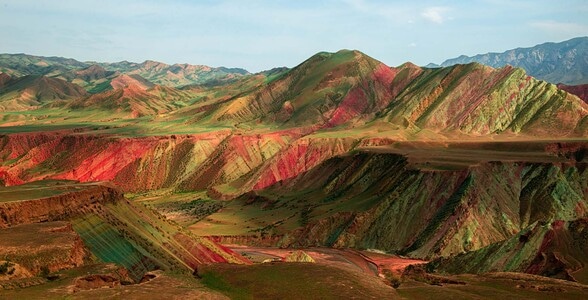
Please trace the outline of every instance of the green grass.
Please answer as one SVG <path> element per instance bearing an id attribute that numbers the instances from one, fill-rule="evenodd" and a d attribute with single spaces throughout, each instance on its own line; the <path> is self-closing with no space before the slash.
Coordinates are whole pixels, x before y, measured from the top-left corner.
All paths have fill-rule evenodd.
<path id="1" fill-rule="evenodd" d="M 469 275 L 462 275 L 451 277 L 467 283 L 464 285 L 445 284 L 441 286 L 430 285 L 423 283 L 410 281 L 402 283 L 397 291 L 400 296 L 406 299 L 543 299 L 547 300 L 558 299 L 585 299 L 588 294 L 588 287 L 576 285 L 572 283 L 523 274 L 505 273 L 499 273 L 481 276 Z"/>
<path id="2" fill-rule="evenodd" d="M 230 284 L 219 274 L 212 271 L 208 271 L 201 275 L 202 277 L 201 283 L 214 290 L 216 290 L 228 295 L 233 299 L 237 300 L 240 299 L 251 299 L 251 294 L 244 289 Z"/>
<path id="3" fill-rule="evenodd" d="M 207 287 L 221 292 L 233 299 L 346 299 L 353 295 L 361 299 L 368 299 L 373 297 L 388 299 L 395 296 L 395 290 L 381 282 L 379 278 L 367 276 L 362 273 L 357 273 L 333 267 L 310 263 L 283 263 L 271 263 L 248 266 L 226 265 L 212 265 L 203 267 L 199 273 L 202 277 L 202 281 Z"/>
<path id="4" fill-rule="evenodd" d="M 70 192 L 73 190 L 81 190 L 93 184 L 86 184 L 78 184 L 74 181 L 60 180 L 41 180 L 43 181 L 38 181 L 15 186 L 4 187 L 0 187 L 0 202 L 20 201 L 45 198 Z"/>

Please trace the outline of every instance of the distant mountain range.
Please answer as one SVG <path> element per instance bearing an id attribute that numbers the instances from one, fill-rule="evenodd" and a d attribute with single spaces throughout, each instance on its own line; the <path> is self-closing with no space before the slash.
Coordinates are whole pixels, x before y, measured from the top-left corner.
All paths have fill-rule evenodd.
<path id="1" fill-rule="evenodd" d="M 530 75 L 538 79 L 547 81 L 555 84 L 562 83 L 568 85 L 576 85 L 588 83 L 588 37 L 580 37 L 557 43 L 545 43 L 527 48 L 518 48 L 506 51 L 502 53 L 493 53 L 479 54 L 472 57 L 463 55 L 456 58 L 446 60 L 439 65 L 434 64 L 430 64 L 426 67 L 445 67 L 460 64 L 464 64 L 476 62 L 497 68 L 509 65 L 522 68 Z"/>
<path id="2" fill-rule="evenodd" d="M 29 75 L 38 75 L 66 80 L 81 86 L 91 93 L 95 93 L 110 89 L 110 81 L 121 74 L 132 75 L 138 75 L 155 84 L 177 87 L 189 85 L 198 85 L 217 84 L 233 80 L 250 72 L 239 68 L 211 67 L 202 65 L 176 64 L 170 65 L 163 63 L 149 60 L 142 63 L 137 63 L 124 61 L 112 63 L 81 62 L 74 59 L 55 57 L 46 57 L 23 54 L 0 54 L 0 72 L 4 73 L 13 77 L 19 77 Z"/>

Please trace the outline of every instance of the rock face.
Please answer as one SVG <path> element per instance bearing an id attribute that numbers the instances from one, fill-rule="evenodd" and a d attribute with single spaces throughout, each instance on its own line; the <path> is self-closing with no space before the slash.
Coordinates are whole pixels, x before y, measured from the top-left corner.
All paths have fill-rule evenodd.
<path id="1" fill-rule="evenodd" d="M 296 250 L 298 251 L 294 251 L 286 256 L 284 259 L 285 262 L 297 262 L 314 263 L 315 261 L 312 257 L 305 252 L 300 250 Z"/>
<path id="2" fill-rule="evenodd" d="M 257 135 L 233 135 L 226 130 L 212 133 L 163 137 L 123 138 L 104 136 L 57 134 L 40 135 L 34 134 L 11 135 L 2 137 L 4 144 L 0 155 L 16 162 L 0 167 L 0 178 L 6 185 L 13 185 L 49 176 L 55 179 L 62 179 L 88 181 L 111 181 L 126 191 L 142 191 L 169 187 L 187 190 L 207 189 L 212 186 L 232 182 L 251 172 L 284 149 L 290 141 L 301 135 L 296 131 L 288 131 Z M 319 153 L 321 148 L 332 147 L 318 143 L 315 152 Z M 330 153 L 319 154 L 326 158 Z M 41 170 L 41 173 L 34 173 L 34 169 Z M 46 171 L 54 174 L 49 175 Z"/>
<path id="3" fill-rule="evenodd" d="M 449 258 L 436 260 L 428 264 L 431 268 L 448 273 L 481 273 L 497 271 L 522 272 L 576 281 L 586 284 L 588 280 L 588 272 L 586 268 L 588 255 L 587 239 L 588 235 L 588 220 L 584 218 L 570 221 L 538 222 L 532 224 L 514 236 L 510 238 L 475 251 Z"/>
<path id="4" fill-rule="evenodd" d="M 63 221 L 48 222 L 18 225 L 8 228 L 0 229 L 0 256 L 9 260 L 25 270 L 28 276 L 44 276 L 41 272 L 55 272 L 64 269 L 69 269 L 81 266 L 89 262 L 91 254 L 80 237 L 73 229 L 70 223 Z"/>
<path id="5" fill-rule="evenodd" d="M 12 77 L 9 75 L 4 73 L 0 73 L 0 88 L 4 87 L 6 84 L 12 80 Z"/>
<path id="6" fill-rule="evenodd" d="M 101 185 L 92 185 L 80 186 L 80 189 L 73 192 L 68 192 L 40 199 L 23 200 L 6 202 L 0 202 L 0 228 L 5 228 L 23 224 L 28 224 L 60 220 L 73 218 L 85 213 L 88 207 L 110 203 L 114 203 L 123 199 L 123 194 L 112 188 Z M 1 196 L 7 192 L 0 192 Z M 56 189 L 61 188 L 57 185 Z"/>
<path id="7" fill-rule="evenodd" d="M 527 75 L 520 69 L 509 67 L 494 69 L 477 64 L 468 64 L 429 71 L 419 77 L 400 94 L 386 112 L 390 121 L 399 124 L 404 120 L 421 128 L 451 132 L 458 132 L 483 135 L 504 132 L 527 133 L 535 136 L 579 134 L 585 134 L 584 129 L 577 131 L 578 125 L 584 122 L 588 107 L 570 95 L 562 92 L 553 85 L 535 80 Z M 553 125 L 558 123 L 557 130 Z"/>
<path id="8" fill-rule="evenodd" d="M 377 154 L 362 153 L 328 160 L 300 176 L 283 182 L 258 193 L 268 199 L 275 208 L 291 203 L 300 208 L 300 217 L 307 215 L 306 225 L 293 231 L 287 231 L 278 245 L 300 247 L 317 246 L 350 247 L 380 249 L 426 259 L 441 256 L 445 257 L 478 249 L 509 238 L 533 223 L 557 219 L 571 220 L 586 215 L 588 210 L 587 193 L 588 176 L 583 165 L 552 165 L 540 163 L 486 163 L 452 171 L 430 170 L 414 170 L 407 163 L 406 158 L 392 154 Z M 280 232 L 280 225 L 276 225 L 275 231 Z M 301 200 L 298 195 L 307 195 Z"/>
<path id="9" fill-rule="evenodd" d="M 525 69 L 528 74 L 539 79 L 547 81 L 554 84 L 561 83 L 572 85 L 583 84 L 588 83 L 588 62 L 585 58 L 588 54 L 588 37 L 580 37 L 558 43 L 546 43 L 527 48 L 519 48 L 506 51 L 502 53 L 494 53 L 480 54 L 472 57 L 464 56 L 447 60 L 440 65 L 445 67 L 457 64 L 464 64 L 475 62 L 498 68 L 509 65 Z"/>
<path id="10" fill-rule="evenodd" d="M 46 267 L 49 273 L 65 268 L 77 267 L 85 263 L 91 253 L 102 262 L 113 262 L 126 268 L 133 279 L 138 282 L 146 272 L 156 269 L 184 271 L 191 273 L 197 265 L 218 262 L 246 263 L 247 260 L 206 238 L 197 237 L 181 231 L 179 227 L 171 224 L 149 209 L 132 205 L 116 189 L 98 184 L 88 184 L 80 185 L 67 183 L 53 187 L 52 191 L 40 190 L 32 184 L 26 184 L 13 189 L 5 188 L 0 191 L 4 201 L 0 203 L 0 214 L 2 220 L 0 234 L 11 237 L 11 243 L 3 242 L 1 250 L 9 259 L 26 267 L 31 273 L 36 274 Z M 52 193 L 54 196 L 42 196 L 36 199 L 27 199 L 27 195 L 35 195 L 34 191 L 43 194 Z M 32 237 L 47 229 L 50 233 L 41 240 Z M 52 220 L 66 220 L 57 224 Z M 32 254 L 36 259 L 28 259 Z M 22 253 L 23 249 L 32 250 Z"/>
<path id="11" fill-rule="evenodd" d="M 577 96 L 585 102 L 588 103 L 588 84 L 576 85 L 572 85 L 558 84 L 557 86 L 558 88 L 566 91 Z"/>

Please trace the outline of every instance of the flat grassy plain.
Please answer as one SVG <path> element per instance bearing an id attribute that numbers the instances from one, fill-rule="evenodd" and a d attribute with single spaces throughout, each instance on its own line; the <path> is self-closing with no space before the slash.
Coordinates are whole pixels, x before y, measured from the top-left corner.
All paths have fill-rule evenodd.
<path id="1" fill-rule="evenodd" d="M 376 278 L 367 276 L 360 272 L 344 271 L 338 268 L 323 265 L 308 263 L 289 263 L 281 262 L 275 263 L 258 264 L 245 267 L 219 264 L 207 266 L 198 271 L 202 279 L 202 282 L 208 287 L 222 292 L 232 299 L 394 299 L 399 297 L 395 290 Z"/>
<path id="2" fill-rule="evenodd" d="M 260 264 L 251 266 L 211 265 L 201 269 L 202 282 L 209 288 L 219 291 L 233 299 L 501 299 L 584 299 L 588 294 L 588 287 L 581 284 L 518 273 L 492 273 L 481 275 L 464 275 L 445 277 L 460 284 L 431 284 L 403 276 L 399 287 L 395 289 L 387 285 L 380 278 L 367 276 L 361 273 L 318 264 L 304 263 L 279 263 Z"/>
<path id="3" fill-rule="evenodd" d="M 38 181 L 15 186 L 4 187 L 0 187 L 0 202 L 20 201 L 45 198 L 75 191 L 79 191 L 96 184 L 97 183 L 79 183 L 75 181 L 61 180 L 41 180 L 43 181 Z"/>

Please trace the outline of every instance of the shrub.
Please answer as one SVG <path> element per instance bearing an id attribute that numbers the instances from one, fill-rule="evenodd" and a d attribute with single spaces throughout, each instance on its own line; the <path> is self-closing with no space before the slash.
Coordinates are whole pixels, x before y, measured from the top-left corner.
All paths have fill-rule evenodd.
<path id="1" fill-rule="evenodd" d="M 42 266 L 40 269 L 40 271 L 39 276 L 42 277 L 47 277 L 50 273 L 50 271 L 48 267 L 46 266 Z"/>
<path id="2" fill-rule="evenodd" d="M 384 269 L 382 273 L 384 276 L 386 283 L 396 289 L 397 288 L 401 285 L 402 281 L 401 277 L 399 275 L 395 274 L 390 270 L 386 269 Z"/>
<path id="3" fill-rule="evenodd" d="M 6 262 L 0 264 L 0 275 L 4 275 L 6 274 L 11 275 L 14 273 L 15 269 L 13 268 L 14 264 L 8 261 L 4 261 Z"/>

